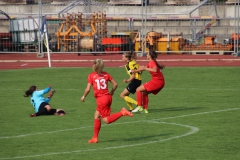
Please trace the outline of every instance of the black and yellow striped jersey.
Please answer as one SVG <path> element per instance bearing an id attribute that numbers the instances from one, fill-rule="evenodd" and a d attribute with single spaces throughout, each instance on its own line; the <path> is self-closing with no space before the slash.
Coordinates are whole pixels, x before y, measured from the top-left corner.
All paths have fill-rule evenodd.
<path id="1" fill-rule="evenodd" d="M 133 69 L 134 70 L 136 70 L 140 67 L 138 63 L 134 60 L 127 62 L 125 66 L 125 68 L 127 72 L 127 75 L 128 73 L 130 77 L 131 77 Z M 141 76 L 141 72 L 137 72 L 139 73 L 135 73 L 135 79 L 142 80 Z"/>

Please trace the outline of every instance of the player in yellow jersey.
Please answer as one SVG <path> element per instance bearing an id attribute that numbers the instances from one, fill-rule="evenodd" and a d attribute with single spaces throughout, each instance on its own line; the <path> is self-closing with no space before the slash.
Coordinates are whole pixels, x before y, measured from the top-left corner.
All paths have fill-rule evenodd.
<path id="1" fill-rule="evenodd" d="M 141 76 L 141 72 L 140 72 L 133 74 L 133 71 L 139 69 L 139 65 L 136 61 L 137 56 L 136 52 L 131 51 L 129 52 L 125 52 L 122 56 L 122 61 L 126 63 L 125 67 L 127 74 L 131 77 L 128 79 L 124 79 L 123 82 L 128 83 L 129 83 L 127 87 L 124 89 L 120 95 L 120 97 L 124 99 L 126 102 L 131 112 L 134 108 L 133 107 L 133 103 L 136 107 L 137 105 L 137 101 L 128 96 L 131 94 L 135 94 L 136 90 L 141 84 L 141 80 L 142 80 Z"/>

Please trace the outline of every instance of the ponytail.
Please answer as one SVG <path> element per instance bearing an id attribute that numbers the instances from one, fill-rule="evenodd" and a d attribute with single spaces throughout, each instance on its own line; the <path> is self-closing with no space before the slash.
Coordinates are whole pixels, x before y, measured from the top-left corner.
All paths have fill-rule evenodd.
<path id="1" fill-rule="evenodd" d="M 25 90 L 25 94 L 24 97 L 28 97 L 31 96 L 36 89 L 37 88 L 34 84 L 33 86 L 29 86 L 31 87 L 26 91 Z"/>
<path id="2" fill-rule="evenodd" d="M 137 53 L 133 51 L 131 51 L 123 53 L 125 56 L 129 61 L 137 59 Z"/>
<path id="3" fill-rule="evenodd" d="M 93 71 L 97 72 L 99 75 L 101 73 L 104 67 L 104 63 L 102 59 L 96 59 L 94 62 L 94 64 L 92 68 L 93 68 Z"/>
<path id="4" fill-rule="evenodd" d="M 154 60 L 155 64 L 161 69 L 164 69 L 165 67 L 165 65 L 159 64 L 156 60 L 155 58 Z"/>
<path id="5" fill-rule="evenodd" d="M 161 69 L 164 69 L 165 67 L 165 65 L 161 64 L 159 64 L 156 60 L 156 59 L 158 55 L 158 53 L 152 50 L 150 50 L 149 54 L 152 60 L 154 60 L 155 64 Z"/>

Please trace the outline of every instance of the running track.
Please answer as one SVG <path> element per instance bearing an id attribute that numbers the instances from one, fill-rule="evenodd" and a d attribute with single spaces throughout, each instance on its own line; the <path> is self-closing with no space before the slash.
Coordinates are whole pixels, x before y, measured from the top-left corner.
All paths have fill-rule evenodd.
<path id="1" fill-rule="evenodd" d="M 233 57 L 230 55 L 159 55 L 157 60 L 158 62 L 166 65 L 166 67 L 193 67 L 210 66 L 208 67 L 215 66 L 227 66 L 225 67 L 235 66 L 240 67 L 240 57 Z M 124 65 L 121 59 L 123 54 L 99 54 L 95 56 L 91 54 L 81 54 L 79 57 L 78 54 L 64 54 L 56 53 L 51 55 L 51 67 L 91 67 L 93 64 L 93 60 L 97 58 L 103 59 L 106 67 L 119 67 Z M 35 68 L 44 68 L 49 67 L 47 53 L 44 58 L 38 58 L 36 53 L 29 54 L 23 53 L 25 54 L 0 53 L 0 70 L 18 69 Z M 138 61 L 140 65 L 146 65 L 149 61 L 144 57 L 138 57 L 137 61 Z"/>

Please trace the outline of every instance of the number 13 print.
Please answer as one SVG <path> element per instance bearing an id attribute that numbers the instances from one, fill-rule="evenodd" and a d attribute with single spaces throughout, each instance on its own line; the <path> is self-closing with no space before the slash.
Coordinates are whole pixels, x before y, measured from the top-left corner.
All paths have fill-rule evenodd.
<path id="1" fill-rule="evenodd" d="M 95 81 L 97 84 L 97 88 L 98 90 L 102 89 L 106 89 L 107 87 L 106 80 L 104 79 L 96 79 Z"/>

